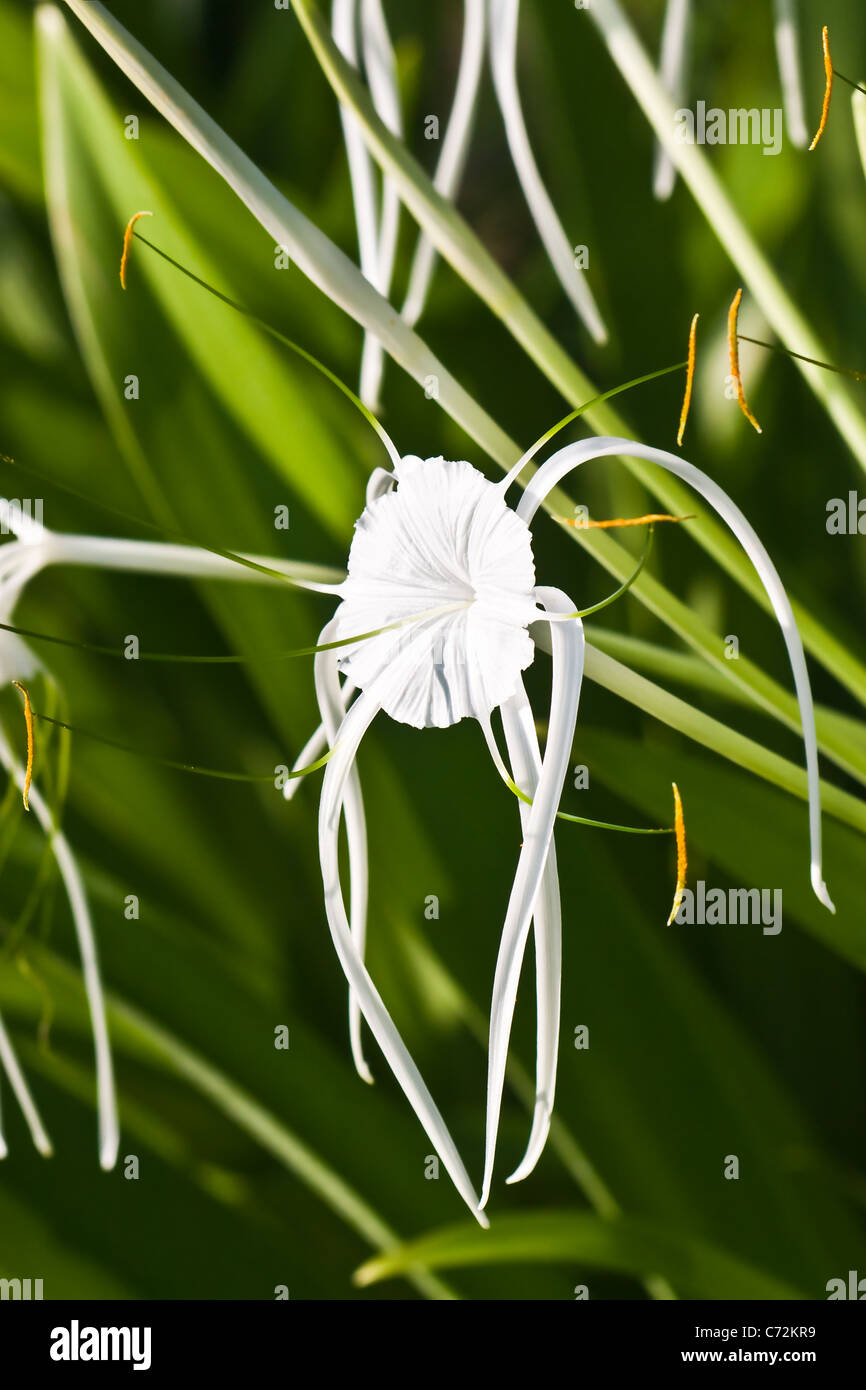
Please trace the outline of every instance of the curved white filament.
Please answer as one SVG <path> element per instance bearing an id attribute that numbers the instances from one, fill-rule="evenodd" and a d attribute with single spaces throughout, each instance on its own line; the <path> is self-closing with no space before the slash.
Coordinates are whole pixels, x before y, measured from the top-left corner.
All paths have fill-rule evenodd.
<path id="1" fill-rule="evenodd" d="M 119 1123 L 111 1053 L 97 951 L 88 904 L 79 872 L 65 836 L 55 826 L 51 812 L 37 787 L 30 786 L 29 803 L 45 833 L 59 870 L 69 902 L 81 957 L 84 982 L 90 1015 L 96 1063 L 98 1126 L 100 1165 L 105 1170 L 113 1169 L 116 1161 L 119 1142 Z M 0 760 L 18 785 L 23 788 L 25 774 L 4 737 L 0 734 Z"/>
<path id="2" fill-rule="evenodd" d="M 373 165 L 360 132 L 360 126 L 351 111 L 341 104 L 340 114 L 347 154 L 356 220 L 360 265 L 363 274 L 371 283 L 375 283 L 378 261 L 378 225 Z M 348 61 L 357 69 L 358 61 L 356 36 L 357 0 L 334 0 L 332 11 L 332 35 L 335 43 Z"/>
<path id="3" fill-rule="evenodd" d="M 510 150 L 520 184 L 541 239 L 562 286 L 591 335 L 599 344 L 607 341 L 607 331 L 583 272 L 575 264 L 574 253 L 539 174 L 527 132 L 520 100 L 516 69 L 519 0 L 490 0 L 489 37 L 492 75 Z"/>
<path id="4" fill-rule="evenodd" d="M 583 673 L 584 643 L 582 623 L 577 619 L 570 623 L 551 623 L 552 683 L 549 730 L 541 771 L 524 833 L 523 842 L 504 923 L 492 994 L 489 1041 L 485 1165 L 481 1202 L 482 1209 L 489 1200 L 511 1029 L 526 940 L 551 846 L 556 814 L 571 754 Z M 575 604 L 558 589 L 541 587 L 536 590 L 536 597 L 545 608 L 560 612 L 574 612 Z"/>
<path id="5" fill-rule="evenodd" d="M 461 1196 L 483 1226 L 488 1222 L 478 1208 L 478 1198 L 447 1127 L 357 951 L 346 914 L 339 873 L 338 840 L 340 818 L 347 783 L 361 741 L 390 690 L 405 678 L 405 662 L 398 659 L 353 703 L 339 730 L 334 753 L 326 767 L 321 797 L 319 819 L 319 843 L 326 912 L 331 933 L 343 971 L 360 1004 L 361 1011 L 394 1074 Z"/>
<path id="6" fill-rule="evenodd" d="M 668 0 L 663 23 L 660 58 L 660 79 L 675 105 L 680 106 L 685 99 L 688 79 L 690 34 L 691 26 L 691 0 Z M 676 168 L 663 146 L 656 142 L 653 178 L 653 193 L 658 200 L 666 200 L 671 196 L 676 180 Z"/>
<path id="7" fill-rule="evenodd" d="M 0 1017 L 0 1078 L 5 1070 L 26 1122 L 35 1148 L 45 1157 L 50 1157 L 53 1151 L 51 1143 L 43 1125 L 34 1100 L 29 1090 L 1 1016 Z M 0 1159 L 5 1158 L 8 1152 L 3 1132 L 0 1126 Z"/>
<path id="8" fill-rule="evenodd" d="M 322 756 L 328 744 L 328 738 L 324 724 L 320 723 L 310 736 L 293 764 L 292 771 L 296 772 L 317 760 Z M 356 688 L 351 680 L 346 679 L 342 686 L 340 720 L 344 715 L 350 698 Z M 291 800 L 304 781 L 304 778 L 289 778 L 283 789 L 284 799 Z"/>
<path id="9" fill-rule="evenodd" d="M 584 440 L 564 447 L 543 464 L 529 482 L 517 510 L 517 515 L 529 524 L 547 494 L 569 473 L 590 460 L 612 455 L 641 458 L 661 466 L 693 487 L 720 516 L 737 538 L 751 561 L 764 587 L 782 632 L 789 658 L 799 705 L 807 773 L 811 855 L 811 883 L 816 896 L 833 913 L 835 909 L 823 879 L 820 782 L 813 702 L 804 650 L 793 612 L 780 578 L 764 546 L 743 513 L 717 483 L 693 465 L 671 453 L 623 438 L 600 437 Z"/>
<path id="10" fill-rule="evenodd" d="M 206 579 L 210 578 L 278 584 L 279 579 L 243 565 L 229 558 L 193 545 L 48 532 L 44 544 L 43 564 L 91 566 L 108 569 Z M 284 574 L 296 587 L 313 592 L 338 593 L 343 581 L 338 572 L 327 567 L 269 557 L 243 555 L 247 559 Z"/>
<path id="11" fill-rule="evenodd" d="M 348 107 L 340 103 L 340 115 L 348 163 L 357 232 L 360 270 L 373 287 L 378 288 L 379 268 L 379 220 L 376 189 L 376 174 L 356 117 Z M 332 34 L 335 44 L 354 67 L 359 67 L 356 38 L 357 0 L 334 0 L 332 11 Z M 364 404 L 376 411 L 376 402 L 370 399 L 370 364 L 380 350 L 378 340 L 365 330 L 363 343 L 359 395 Z"/>
<path id="12" fill-rule="evenodd" d="M 382 6 L 381 0 L 361 0 L 361 36 L 364 65 L 375 110 L 390 131 L 402 139 L 402 116 L 395 56 Z M 377 261 L 377 287 L 386 296 L 390 286 L 396 248 L 400 205 L 399 193 L 392 181 L 386 180 L 383 188 Z"/>
<path id="13" fill-rule="evenodd" d="M 350 884 L 350 928 L 358 955 L 363 962 L 365 952 L 368 897 L 368 858 L 366 824 L 358 767 L 353 764 L 348 774 L 343 807 L 348 849 Z M 322 719 L 322 726 L 329 746 L 333 747 L 345 714 L 345 694 L 340 685 L 337 651 L 317 652 L 314 665 L 316 695 Z M 372 1085 L 373 1078 L 363 1052 L 360 1006 L 355 992 L 349 988 L 349 1029 L 351 1050 L 356 1069 L 363 1080 Z M 320 645 L 332 641 L 336 634 L 336 619 L 330 619 L 319 637 Z"/>
<path id="14" fill-rule="evenodd" d="M 434 186 L 443 197 L 452 200 L 458 191 L 466 162 L 482 73 L 485 38 L 486 0 L 465 0 L 462 48 L 452 107 L 433 179 Z M 406 323 L 414 327 L 423 312 L 437 257 L 436 249 L 427 235 L 422 232 L 419 236 L 411 266 L 408 287 L 401 314 Z"/>
<path id="15" fill-rule="evenodd" d="M 360 24 L 363 59 L 374 108 L 384 123 L 393 134 L 402 137 L 402 117 L 395 59 L 381 0 L 361 0 Z M 397 245 L 401 205 L 399 193 L 393 181 L 383 177 L 374 286 L 387 298 L 390 291 Z M 384 365 L 384 348 L 374 335 L 367 333 L 364 338 L 359 395 L 366 405 L 375 412 L 379 410 L 379 395 Z"/>
<path id="16" fill-rule="evenodd" d="M 529 1141 L 522 1161 L 506 1181 L 509 1185 L 521 1181 L 533 1171 L 544 1149 L 550 1129 L 554 1101 L 559 1041 L 562 949 L 561 907 L 555 845 L 552 838 L 541 884 L 533 909 L 536 969 L 537 1018 L 536 1095 Z M 514 780 L 530 798 L 535 797 L 542 765 L 534 718 L 525 690 L 521 688 L 502 708 L 501 715 Z M 521 822 L 525 835 L 528 829 L 530 806 L 519 802 Z"/>

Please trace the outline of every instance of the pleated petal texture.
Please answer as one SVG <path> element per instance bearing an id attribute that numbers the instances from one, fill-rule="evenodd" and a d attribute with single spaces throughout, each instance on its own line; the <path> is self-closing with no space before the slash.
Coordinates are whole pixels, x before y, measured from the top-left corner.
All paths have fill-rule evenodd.
<path id="1" fill-rule="evenodd" d="M 468 462 L 405 456 L 395 471 L 396 487 L 370 500 L 356 526 L 341 603 L 335 616 L 338 641 L 398 623 L 402 624 L 342 650 L 340 666 L 357 687 L 364 691 L 411 642 L 414 624 L 408 620 L 454 605 L 425 624 L 429 640 L 418 645 L 404 684 L 383 701 L 383 708 L 395 720 L 417 727 L 447 727 L 466 717 L 485 718 L 520 688 L 520 675 L 532 662 L 535 649 L 526 627 L 538 614 L 533 592 L 535 573 L 529 528 L 505 503 L 501 491 Z"/>

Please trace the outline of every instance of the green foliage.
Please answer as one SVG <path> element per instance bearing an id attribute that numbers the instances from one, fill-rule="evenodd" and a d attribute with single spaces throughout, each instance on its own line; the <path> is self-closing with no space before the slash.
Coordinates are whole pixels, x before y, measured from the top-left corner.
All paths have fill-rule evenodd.
<path id="1" fill-rule="evenodd" d="M 11 1154 L 0 1166 L 0 1275 L 43 1277 L 46 1297 L 270 1298 L 284 1284 L 294 1298 L 570 1298 L 580 1282 L 596 1297 L 822 1298 L 827 1279 L 864 1265 L 863 865 L 866 828 L 862 538 L 826 534 L 825 502 L 863 484 L 856 455 L 866 387 L 836 380 L 813 396 L 791 362 L 743 354 L 764 432 L 759 441 L 723 395 L 723 311 L 749 263 L 681 184 L 668 205 L 650 201 L 651 132 L 588 17 L 569 6 L 524 3 L 523 85 L 540 164 L 569 234 L 591 246 L 592 275 L 613 333 L 602 350 L 577 328 L 525 214 L 492 100 L 484 97 L 460 211 L 438 205 L 414 163 L 385 139 L 382 149 L 444 255 L 418 336 L 398 329 L 384 390 L 386 428 L 405 451 L 469 458 L 492 475 L 571 404 L 682 358 L 691 313 L 701 309 L 702 351 L 722 368 L 697 380 L 686 450 L 751 516 L 799 606 L 815 681 L 827 790 L 826 871 L 839 913 L 831 919 L 810 896 L 801 753 L 783 651 L 745 565 L 712 524 L 659 529 L 648 574 L 598 619 L 573 760 L 591 769 L 588 790 L 566 789 L 562 810 L 610 822 L 665 824 L 675 778 L 685 798 L 692 881 L 783 889 L 784 928 L 664 925 L 672 892 L 672 845 L 565 824 L 557 832 L 566 931 L 561 1072 L 550 1148 L 527 1183 L 494 1189 L 489 1233 L 465 1227 L 451 1186 L 424 1177 L 429 1145 L 372 1048 L 375 1089 L 359 1083 L 348 1059 L 345 986 L 326 928 L 318 871 L 315 777 L 288 804 L 269 786 L 212 783 L 73 737 L 64 827 L 83 867 L 100 944 L 121 1098 L 121 1165 L 110 1175 L 97 1169 L 91 1046 L 72 931 L 54 878 L 22 935 L 13 930 L 45 865 L 42 837 L 10 796 L 1 809 L 0 1005 L 54 1142 L 54 1160 L 37 1158 L 5 1086 L 2 1116 Z M 342 567 L 380 444 L 344 399 L 305 364 L 134 242 L 125 294 L 117 274 L 125 221 L 148 208 L 147 237 L 356 384 L 362 325 L 388 316 L 346 258 L 357 254 L 336 100 L 296 14 L 269 5 L 110 6 L 264 173 L 271 215 L 308 244 L 324 293 L 299 268 L 275 269 L 275 243 L 223 179 L 156 112 L 64 6 L 33 37 L 29 4 L 0 0 L 0 448 L 26 471 L 1 468 L 2 492 L 20 496 L 29 466 L 92 500 L 45 487 L 45 523 L 59 530 L 120 534 L 110 505 L 222 548 Z M 474 1173 L 482 1161 L 486 1021 L 497 942 L 520 840 L 517 811 L 474 726 L 421 734 L 381 721 L 361 753 L 371 844 L 370 967 Z M 278 587 L 65 570 L 41 576 L 16 611 L 22 625 L 101 645 L 135 632 L 152 651 L 239 652 L 246 665 L 210 668 L 119 662 L 61 647 L 38 651 L 64 692 L 68 721 L 177 760 L 256 771 L 295 759 L 317 720 L 310 665 L 267 658 L 315 642 L 330 601 Z M 819 152 L 726 150 L 714 165 L 797 310 L 825 341 L 823 356 L 857 367 L 866 297 L 861 224 L 842 205 L 864 197 L 850 106 L 840 98 Z M 721 105 L 779 105 L 767 8 L 739 3 L 699 36 L 696 82 Z M 406 86 L 408 149 L 428 168 L 423 115 L 447 112 L 456 57 L 442 8 L 411 1 L 389 13 Z M 634 570 L 637 544 L 540 523 L 535 547 L 539 574 L 588 607 Z M 581 478 L 580 499 L 596 514 L 696 508 L 678 485 L 614 465 Z M 534 1006 L 526 963 L 498 1172 L 522 1151 L 532 1100 Z M 674 375 L 616 400 L 626 432 L 666 447 L 674 440 L 682 385 Z M 827 0 L 849 71 L 866 45 L 866 16 Z M 820 49 L 804 34 L 809 107 L 821 104 Z M 415 241 L 405 216 L 394 301 L 400 303 Z M 654 52 L 657 6 L 626 5 Z M 535 709 L 547 705 L 548 661 L 530 672 Z M 20 707 L 3 695 L 6 734 L 21 749 Z M 441 371 L 441 410 L 417 384 Z M 726 633 L 740 636 L 741 661 L 723 657 Z M 315 38 L 317 6 L 295 6 Z M 290 509 L 289 533 L 273 528 L 279 506 Z M 724 1178 L 728 1155 L 740 1157 L 740 1179 Z M 139 139 L 125 139 L 126 115 L 140 118 Z"/>

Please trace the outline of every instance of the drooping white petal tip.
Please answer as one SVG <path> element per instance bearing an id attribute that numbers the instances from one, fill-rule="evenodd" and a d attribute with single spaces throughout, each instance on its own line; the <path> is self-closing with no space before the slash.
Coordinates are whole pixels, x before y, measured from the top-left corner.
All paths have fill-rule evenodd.
<path id="1" fill-rule="evenodd" d="M 552 1120 L 552 1104 L 547 1100 L 538 1099 L 533 1117 L 532 1131 L 525 1155 L 513 1172 L 505 1179 L 506 1185 L 513 1185 L 527 1179 L 535 1169 L 547 1142 Z M 559 983 L 557 979 L 557 992 Z"/>
<path id="2" fill-rule="evenodd" d="M 367 1084 L 371 1086 L 375 1084 L 375 1079 L 363 1054 L 360 1047 L 360 1031 L 358 1031 L 357 1040 L 353 1038 L 352 1054 L 356 1072 L 360 1079 Z"/>
<path id="3" fill-rule="evenodd" d="M 115 1134 L 106 1138 L 101 1142 L 100 1149 L 100 1166 L 102 1170 L 107 1172 L 113 1170 L 116 1164 L 119 1145 L 119 1136 Z"/>
<path id="4" fill-rule="evenodd" d="M 836 910 L 835 906 L 831 899 L 826 885 L 823 879 L 820 865 L 813 863 L 811 867 L 811 881 L 814 893 L 818 899 L 831 913 L 835 914 Z"/>

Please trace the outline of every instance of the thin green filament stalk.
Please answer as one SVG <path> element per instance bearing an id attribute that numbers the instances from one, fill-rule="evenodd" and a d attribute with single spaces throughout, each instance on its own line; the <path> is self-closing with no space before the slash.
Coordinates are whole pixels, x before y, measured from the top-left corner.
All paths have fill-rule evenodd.
<path id="1" fill-rule="evenodd" d="M 219 655 L 201 655 L 177 653 L 152 653 L 140 651 L 135 660 L 179 664 L 242 664 L 261 661 L 283 661 L 338 649 L 372 639 L 384 633 L 418 622 L 443 615 L 469 606 L 467 600 L 404 617 L 380 628 L 353 636 L 263 656 L 247 657 L 233 654 Z M 0 631 L 7 631 L 32 640 L 44 641 L 71 648 L 130 661 L 123 651 L 116 647 L 94 644 L 44 633 L 0 622 Z"/>
<path id="2" fill-rule="evenodd" d="M 309 352 L 247 308 L 220 291 L 198 276 L 138 232 L 133 232 L 134 237 L 196 284 L 255 324 L 316 369 L 351 402 L 377 434 L 395 466 L 400 460 L 400 455 L 390 437 L 371 411 L 349 387 L 332 371 Z"/>
<path id="3" fill-rule="evenodd" d="M 583 618 L 605 609 L 626 593 L 638 579 L 646 564 L 652 549 L 654 534 L 654 524 L 650 522 L 644 547 L 637 566 L 629 578 L 615 591 L 602 601 L 583 610 L 577 610 L 574 616 Z"/>
<path id="4" fill-rule="evenodd" d="M 77 490 L 29 466 L 21 464 L 7 455 L 0 453 L 0 460 L 20 472 L 96 509 L 133 525 L 150 531 L 165 539 L 192 546 L 297 588 L 304 588 L 295 579 L 281 571 L 251 560 L 232 551 L 220 548 L 190 537 L 175 529 L 162 526 L 113 506 Z"/>
<path id="5" fill-rule="evenodd" d="M 630 827 L 581 817 L 561 811 L 556 811 L 557 818 L 573 823 L 601 829 L 623 833 L 648 835 L 673 834 L 675 829 L 666 827 L 660 828 L 646 828 Z M 508 787 L 516 797 L 528 806 L 532 806 L 533 801 L 506 773 L 503 779 Z"/>
<path id="6" fill-rule="evenodd" d="M 737 333 L 738 339 L 790 357 L 838 374 L 844 375 L 858 381 L 866 381 L 866 373 L 852 369 L 835 365 L 797 353 L 779 344 L 768 343 Z"/>
<path id="7" fill-rule="evenodd" d="M 506 490 L 518 477 L 525 467 L 546 443 L 563 429 L 590 409 L 601 403 L 637 386 L 679 371 L 688 365 L 686 360 L 661 369 L 656 370 L 631 380 L 598 395 L 583 403 L 561 419 L 537 439 L 510 470 L 499 485 Z"/>
<path id="8" fill-rule="evenodd" d="M 103 744 L 115 750 L 152 761 L 171 769 L 222 780 L 250 783 L 274 783 L 276 773 L 252 774 L 215 769 L 165 758 L 114 740 L 105 736 L 34 711 L 34 717 L 73 733 Z M 289 778 L 300 778 L 320 769 L 329 761 L 336 748 L 337 743 L 325 755 L 305 767 L 282 775 Z"/>
<path id="9" fill-rule="evenodd" d="M 653 828 L 631 827 L 594 820 L 559 811 L 557 814 L 558 818 L 578 824 L 611 831 L 641 835 L 669 835 L 674 834 L 674 827 Z"/>
<path id="10" fill-rule="evenodd" d="M 834 77 L 837 78 L 856 90 L 866 95 L 866 87 L 844 75 L 834 65 L 833 70 Z"/>

